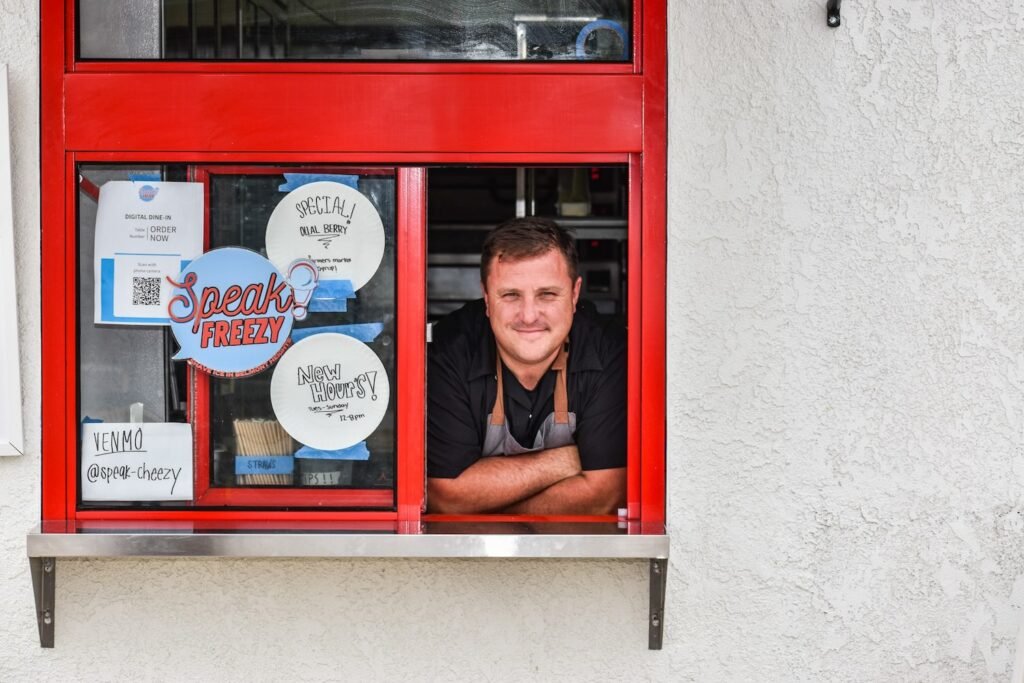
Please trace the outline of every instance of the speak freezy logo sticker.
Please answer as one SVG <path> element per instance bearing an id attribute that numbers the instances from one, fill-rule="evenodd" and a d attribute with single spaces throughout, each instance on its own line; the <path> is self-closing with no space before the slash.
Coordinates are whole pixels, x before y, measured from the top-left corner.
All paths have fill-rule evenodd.
<path id="1" fill-rule="evenodd" d="M 149 202 L 155 199 L 159 191 L 159 188 L 147 184 L 139 187 L 138 195 L 141 200 L 145 202 Z"/>
<path id="2" fill-rule="evenodd" d="M 256 374 L 271 365 L 287 348 L 294 318 L 304 318 L 305 307 L 296 307 L 295 292 L 285 275 L 259 253 L 236 247 L 228 247 L 208 252 L 195 260 L 171 283 L 175 288 L 168 307 L 171 329 L 181 348 L 175 359 L 186 359 L 201 370 L 217 376 L 234 377 Z M 315 281 L 315 265 L 303 261 L 300 268 L 294 262 L 290 270 L 303 273 L 304 283 L 311 278 Z"/>

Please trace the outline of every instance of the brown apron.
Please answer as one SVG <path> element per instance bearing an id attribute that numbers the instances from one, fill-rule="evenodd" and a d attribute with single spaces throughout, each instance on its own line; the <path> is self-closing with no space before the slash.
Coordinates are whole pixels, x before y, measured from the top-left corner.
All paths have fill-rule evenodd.
<path id="1" fill-rule="evenodd" d="M 537 433 L 532 447 L 523 447 L 509 431 L 504 409 L 503 375 L 500 355 L 496 351 L 497 360 L 496 364 L 497 392 L 494 406 L 488 420 L 482 456 L 516 455 L 575 444 L 573 436 L 576 430 L 576 414 L 568 411 L 568 405 L 566 371 L 568 354 L 564 346 L 552 366 L 557 373 L 554 395 L 554 412 L 545 419 Z"/>

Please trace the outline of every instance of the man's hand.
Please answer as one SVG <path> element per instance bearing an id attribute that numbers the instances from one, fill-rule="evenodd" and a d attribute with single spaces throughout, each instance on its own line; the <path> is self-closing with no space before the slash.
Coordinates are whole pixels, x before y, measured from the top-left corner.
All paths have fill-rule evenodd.
<path id="1" fill-rule="evenodd" d="M 578 449 L 575 444 L 522 455 L 483 457 L 455 478 L 428 478 L 428 511 L 435 513 L 471 514 L 497 511 L 529 498 L 566 479 L 578 476 L 581 471 Z"/>

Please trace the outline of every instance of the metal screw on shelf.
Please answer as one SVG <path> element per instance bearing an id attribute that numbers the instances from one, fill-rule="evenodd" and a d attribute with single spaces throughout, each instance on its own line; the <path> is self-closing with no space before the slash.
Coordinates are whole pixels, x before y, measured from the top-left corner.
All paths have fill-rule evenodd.
<path id="1" fill-rule="evenodd" d="M 834 16 L 830 16 L 829 18 L 828 16 L 828 24 L 831 26 L 836 26 L 838 25 L 840 21 L 839 17 Z"/>
<path id="2" fill-rule="evenodd" d="M 44 624 L 49 625 L 53 623 L 52 615 L 51 611 L 47 610 L 48 611 L 44 611 L 43 620 Z"/>

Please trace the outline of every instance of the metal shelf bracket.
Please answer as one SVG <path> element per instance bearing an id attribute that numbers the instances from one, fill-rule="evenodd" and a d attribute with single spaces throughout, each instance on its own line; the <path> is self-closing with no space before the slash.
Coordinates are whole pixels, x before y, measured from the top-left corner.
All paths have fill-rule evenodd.
<path id="1" fill-rule="evenodd" d="M 56 559 L 52 557 L 30 557 L 30 569 L 33 585 L 37 617 L 40 646 L 44 648 L 54 648 L 55 610 L 55 589 Z"/>
<path id="2" fill-rule="evenodd" d="M 666 594 L 668 559 L 650 559 L 650 595 L 649 650 L 661 650 L 663 642 L 665 598 Z"/>

